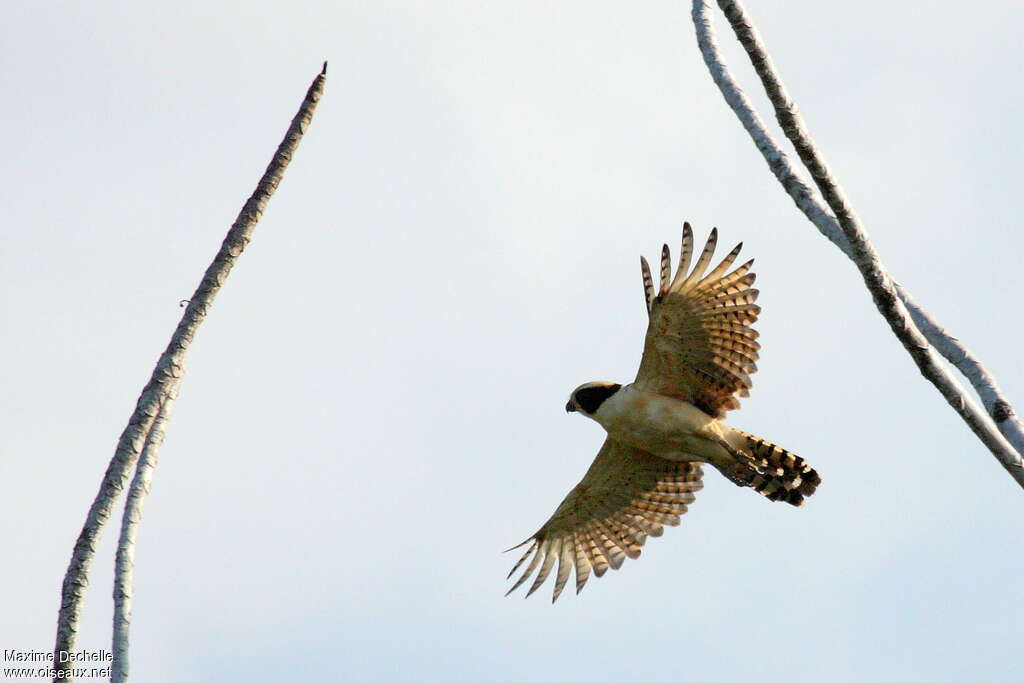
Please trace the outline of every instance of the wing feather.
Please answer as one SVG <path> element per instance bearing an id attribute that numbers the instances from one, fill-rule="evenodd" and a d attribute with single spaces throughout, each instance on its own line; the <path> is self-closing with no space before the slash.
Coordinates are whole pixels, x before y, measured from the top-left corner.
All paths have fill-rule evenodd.
<path id="1" fill-rule="evenodd" d="M 618 545 L 629 559 L 638 559 L 641 553 L 641 547 L 644 539 L 639 538 L 635 531 L 626 525 L 616 517 L 611 517 L 604 521 L 612 533 L 616 535 L 618 540 Z"/>
<path id="2" fill-rule="evenodd" d="M 564 539 L 561 547 L 561 551 L 558 558 L 558 566 L 553 593 L 552 602 L 555 602 L 563 590 L 573 566 L 573 560 L 576 550 L 574 546 L 574 535 L 569 535 L 569 537 Z"/>
<path id="3" fill-rule="evenodd" d="M 645 302 L 648 313 L 650 313 L 652 309 L 654 297 L 654 287 L 649 265 L 644 257 L 641 255 L 641 264 L 643 284 L 645 298 Z"/>
<path id="4" fill-rule="evenodd" d="M 661 254 L 659 295 L 663 294 L 668 290 L 669 284 L 669 279 L 671 272 L 671 258 L 669 248 L 667 244 L 664 243 Z"/>
<path id="5" fill-rule="evenodd" d="M 738 398 L 747 396 L 752 385 L 750 377 L 757 369 L 760 346 L 756 341 L 758 333 L 750 327 L 759 317 L 761 309 L 756 303 L 760 291 L 752 287 L 756 277 L 751 271 L 753 260 L 748 261 L 730 271 L 740 252 L 742 244 L 732 249 L 720 263 L 705 274 L 717 244 L 717 229 L 713 229 L 693 269 L 686 273 L 692 248 L 692 230 L 686 223 L 683 236 L 683 259 L 668 290 L 651 299 L 649 321 L 643 356 L 635 381 L 637 387 L 688 401 L 713 417 L 723 417 L 726 411 L 739 407 Z"/>
<path id="6" fill-rule="evenodd" d="M 742 241 L 730 251 L 718 266 L 717 266 L 709 273 L 701 279 L 700 283 L 696 284 L 698 289 L 706 283 L 711 284 L 717 283 L 721 281 L 722 277 L 735 260 L 743 245 Z"/>
<path id="7" fill-rule="evenodd" d="M 591 571 L 590 550 L 592 542 L 586 532 L 574 532 L 575 544 L 575 564 L 576 592 L 578 595 L 586 583 L 590 575 Z"/>
<path id="8" fill-rule="evenodd" d="M 506 592 L 506 596 L 516 589 L 528 579 L 542 558 L 541 543 L 535 542 L 530 548 L 528 554 L 533 553 L 533 558 L 530 563 L 513 586 Z"/>
<path id="9" fill-rule="evenodd" d="M 679 265 L 672 283 L 669 289 L 674 289 L 685 279 L 691 262 L 693 251 L 693 235 L 691 226 L 688 222 L 684 222 Z"/>
<path id="10" fill-rule="evenodd" d="M 546 539 L 541 545 L 538 555 L 543 557 L 543 561 L 534 581 L 526 595 L 527 598 L 541 586 L 548 576 L 558 554 L 560 550 L 560 538 L 556 536 L 555 538 Z"/>
<path id="11" fill-rule="evenodd" d="M 507 579 L 511 578 L 511 577 L 534 551 L 536 549 L 537 545 L 536 541 L 531 538 L 526 542 L 532 542 L 530 546 L 524 554 L 515 564 L 510 571 L 506 578 Z M 519 546 L 508 549 L 512 550 Z"/>
<path id="12" fill-rule="evenodd" d="M 679 286 L 679 290 L 684 291 L 689 287 L 701 281 L 704 272 L 710 262 L 717 244 L 718 235 L 717 228 L 713 228 L 702 252 L 691 272 Z"/>
<path id="13" fill-rule="evenodd" d="M 600 578 L 611 566 L 611 561 L 609 557 L 606 553 L 603 546 L 599 541 L 596 530 L 592 529 L 590 535 L 592 554 L 592 565 L 596 576 Z"/>
<path id="14" fill-rule="evenodd" d="M 526 596 L 536 591 L 551 574 L 556 565 L 553 601 L 560 596 L 574 567 L 576 577 L 576 592 L 580 592 L 592 574 L 601 577 L 609 568 L 618 569 L 626 558 L 638 558 L 648 536 L 661 536 L 664 526 L 676 525 L 702 485 L 700 463 L 670 461 L 607 439 L 582 480 L 565 498 L 548 521 L 527 541 L 529 548 L 509 573 L 509 579 L 525 564 L 525 568 L 506 595 L 525 583 L 536 572 Z"/>

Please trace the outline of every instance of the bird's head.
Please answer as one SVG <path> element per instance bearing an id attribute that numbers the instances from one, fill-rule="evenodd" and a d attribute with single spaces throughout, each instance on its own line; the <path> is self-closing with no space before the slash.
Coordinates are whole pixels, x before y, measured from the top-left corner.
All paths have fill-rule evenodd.
<path id="1" fill-rule="evenodd" d="M 586 383 L 576 388 L 570 396 L 565 408 L 567 412 L 579 412 L 592 419 L 596 419 L 596 415 L 603 403 L 621 389 L 621 384 L 603 381 Z"/>

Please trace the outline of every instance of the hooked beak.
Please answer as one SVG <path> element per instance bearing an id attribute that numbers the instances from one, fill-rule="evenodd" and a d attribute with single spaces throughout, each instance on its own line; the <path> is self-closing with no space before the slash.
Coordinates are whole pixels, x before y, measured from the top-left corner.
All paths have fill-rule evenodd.
<path id="1" fill-rule="evenodd" d="M 567 413 L 572 412 L 576 412 L 576 408 L 573 404 L 571 400 L 566 404 L 565 409 Z"/>

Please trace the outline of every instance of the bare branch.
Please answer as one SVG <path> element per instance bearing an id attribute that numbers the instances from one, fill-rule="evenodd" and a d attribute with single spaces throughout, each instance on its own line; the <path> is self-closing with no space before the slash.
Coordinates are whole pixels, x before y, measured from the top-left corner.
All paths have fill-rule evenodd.
<path id="1" fill-rule="evenodd" d="M 128 680 L 129 668 L 129 634 L 132 610 L 135 543 L 146 497 L 149 493 L 153 474 L 159 458 L 159 451 L 165 437 L 166 429 L 180 385 L 180 380 L 169 387 L 169 393 L 160 407 L 141 452 L 126 500 L 115 561 L 114 602 L 114 616 L 112 646 L 113 658 L 111 676 L 112 683 L 123 683 Z"/>
<path id="2" fill-rule="evenodd" d="M 1024 429 L 990 374 L 962 344 L 943 330 L 913 299 L 907 291 L 892 280 L 878 258 L 858 219 L 810 138 L 793 102 L 781 83 L 762 43 L 740 3 L 728 0 L 718 2 L 752 61 L 773 104 L 778 119 L 828 204 L 824 206 L 814 191 L 795 171 L 732 76 L 720 55 L 705 0 L 694 0 L 692 14 L 700 49 L 714 81 L 784 188 L 804 214 L 857 265 L 877 306 L 924 376 L 932 382 L 953 408 L 1019 484 L 1024 487 L 1024 464 L 1019 453 L 1024 452 Z M 989 414 L 983 413 L 963 391 L 960 385 L 933 353 L 929 341 L 971 381 Z"/>
<path id="3" fill-rule="evenodd" d="M 973 353 L 957 338 L 947 331 L 919 305 L 909 292 L 900 283 L 893 281 L 897 293 L 906 306 L 916 325 L 940 354 L 947 359 L 968 379 L 980 398 L 988 414 L 1002 434 L 1010 443 L 1019 455 L 1024 455 L 1024 425 L 1018 417 L 1013 407 L 1000 388 L 995 378 Z"/>
<path id="4" fill-rule="evenodd" d="M 82 602 L 88 582 L 88 574 L 102 530 L 108 521 L 114 502 L 124 488 L 131 470 L 150 435 L 161 409 L 171 395 L 182 375 L 185 354 L 199 325 L 206 316 L 215 297 L 235 262 L 248 243 L 255 227 L 309 124 L 324 87 L 326 76 L 326 62 L 324 69 L 312 83 L 284 138 L 256 188 L 245 204 L 192 297 L 166 349 L 159 359 L 150 379 L 143 390 L 127 426 L 122 434 L 76 543 L 63 583 L 55 646 L 54 667 L 57 671 L 53 680 L 71 680 L 67 675 L 72 663 L 61 661 L 60 652 L 72 652 L 75 646 Z"/>

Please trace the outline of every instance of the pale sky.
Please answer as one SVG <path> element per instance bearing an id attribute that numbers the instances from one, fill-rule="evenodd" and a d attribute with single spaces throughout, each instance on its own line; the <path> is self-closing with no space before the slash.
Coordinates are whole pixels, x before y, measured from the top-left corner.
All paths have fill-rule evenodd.
<path id="1" fill-rule="evenodd" d="M 1024 607 L 1024 495 L 915 367 L 875 310 L 855 268 L 805 220 L 782 191 L 714 86 L 697 51 L 687 2 L 379 2 L 88 3 L 7 2 L 0 31 L 6 163 L 0 165 L 5 386 L 0 403 L 4 562 L 0 649 L 51 650 L 61 581 L 75 539 L 136 398 L 224 234 L 261 174 L 323 59 L 331 62 L 325 97 L 276 197 L 196 337 L 138 541 L 132 667 L 134 679 L 151 683 L 237 680 L 442 681 L 1016 681 Z M 1024 237 L 1019 225 L 1023 3 L 1004 1 L 966 12 L 963 3 L 819 2 L 749 2 L 764 39 L 823 151 L 896 279 L 988 365 L 1019 410 L 1024 410 L 1018 275 Z M 604 437 L 600 426 L 562 410 L 570 390 L 586 380 L 632 380 L 646 325 L 638 257 L 678 243 L 682 220 L 757 259 L 762 353 L 751 396 L 729 422 L 799 453 L 820 471 L 824 483 L 803 509 L 774 504 L 712 472 L 681 525 L 646 543 L 642 557 L 550 605 L 551 581 L 529 600 L 502 597 L 514 555 L 499 552 L 532 534 L 585 472 Z M 109 650 L 114 523 L 105 532 L 85 606 L 80 647 Z M 749 92 L 757 83 L 717 12 L 720 39 Z"/>

